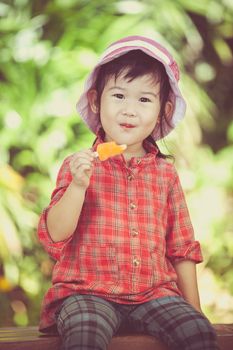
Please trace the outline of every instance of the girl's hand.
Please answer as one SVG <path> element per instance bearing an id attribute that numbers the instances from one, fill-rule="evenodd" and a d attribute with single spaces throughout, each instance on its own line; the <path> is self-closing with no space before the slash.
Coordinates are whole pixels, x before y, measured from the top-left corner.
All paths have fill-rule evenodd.
<path id="1" fill-rule="evenodd" d="M 72 159 L 70 163 L 70 168 L 73 179 L 73 183 L 77 186 L 85 190 L 88 188 L 90 182 L 90 178 L 92 174 L 93 170 L 93 162 L 95 158 L 94 152 L 90 151 L 92 150 L 87 149 L 76 153 L 74 154 Z"/>

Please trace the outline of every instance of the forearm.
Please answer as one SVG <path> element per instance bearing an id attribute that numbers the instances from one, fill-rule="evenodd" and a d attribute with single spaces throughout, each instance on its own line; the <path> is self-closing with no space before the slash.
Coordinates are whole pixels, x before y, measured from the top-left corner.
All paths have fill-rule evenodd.
<path id="1" fill-rule="evenodd" d="M 53 241 L 56 242 L 64 240 L 70 237 L 73 233 L 77 225 L 82 208 L 85 196 L 85 189 L 78 186 L 71 182 L 66 191 L 58 202 L 52 207 L 50 209 L 47 216 L 47 225 L 49 233 Z"/>
<path id="2" fill-rule="evenodd" d="M 198 288 L 196 270 L 196 266 L 195 262 L 188 260 L 182 260 L 184 261 L 176 262 L 173 264 L 177 274 L 178 280 L 178 287 L 182 294 L 185 300 L 191 304 L 194 308 L 201 312 L 201 308 L 199 295 Z"/>

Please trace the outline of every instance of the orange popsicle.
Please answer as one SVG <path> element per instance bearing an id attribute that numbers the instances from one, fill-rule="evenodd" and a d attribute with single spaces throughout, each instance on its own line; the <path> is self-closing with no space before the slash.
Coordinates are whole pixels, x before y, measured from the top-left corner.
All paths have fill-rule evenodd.
<path id="1" fill-rule="evenodd" d="M 125 145 L 117 145 L 113 140 L 112 142 L 108 142 L 102 143 L 97 146 L 97 152 L 95 152 L 101 161 L 103 161 L 109 158 L 110 157 L 118 155 L 124 152 L 124 150 L 128 147 Z"/>

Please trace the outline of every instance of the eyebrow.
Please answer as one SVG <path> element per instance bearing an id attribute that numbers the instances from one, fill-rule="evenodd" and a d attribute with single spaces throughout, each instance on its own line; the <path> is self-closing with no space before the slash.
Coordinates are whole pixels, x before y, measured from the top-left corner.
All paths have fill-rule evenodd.
<path id="1" fill-rule="evenodd" d="M 144 95 L 152 95 L 153 97 L 157 97 L 159 93 L 159 92 L 156 94 L 152 92 L 143 91 L 139 92 Z M 123 88 L 118 86 L 114 86 L 114 87 L 109 88 L 109 92 L 110 91 L 117 89 L 123 91 L 127 90 Z"/>

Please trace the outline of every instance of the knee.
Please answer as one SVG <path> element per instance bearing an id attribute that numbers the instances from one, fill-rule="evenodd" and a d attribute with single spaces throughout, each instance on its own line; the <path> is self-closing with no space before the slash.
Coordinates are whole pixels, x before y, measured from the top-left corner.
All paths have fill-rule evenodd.
<path id="1" fill-rule="evenodd" d="M 113 335 L 112 329 L 108 322 L 103 318 L 97 315 L 82 315 L 82 317 L 74 314 L 72 318 L 66 318 L 63 322 L 62 328 L 60 328 L 60 333 L 63 339 L 64 349 L 68 350 L 71 348 L 84 349 L 92 349 L 105 350 L 110 342 Z"/>
<path id="2" fill-rule="evenodd" d="M 57 324 L 59 333 L 63 333 L 70 330 L 82 331 L 86 331 L 90 330 L 90 332 L 99 329 L 103 331 L 111 333 L 111 330 L 113 330 L 116 323 L 117 323 L 117 318 L 113 313 L 110 317 L 101 313 L 93 312 L 77 312 L 77 310 L 72 310 L 74 311 L 68 314 L 64 311 L 66 310 L 61 310 L 61 311 L 57 318 Z"/>
<path id="3" fill-rule="evenodd" d="M 190 330 L 194 335 L 197 333 L 203 335 L 204 338 L 205 336 L 205 335 L 210 338 L 215 338 L 216 336 L 215 331 L 208 319 L 203 316 L 190 321 Z"/>
<path id="4" fill-rule="evenodd" d="M 214 329 L 208 320 L 204 317 L 200 317 L 193 320 L 191 320 L 187 321 L 183 327 L 182 332 L 182 336 L 180 332 L 180 334 L 182 339 L 187 346 L 188 343 L 190 349 L 202 349 L 200 350 L 211 349 L 216 350 L 218 349 L 217 340 L 216 334 Z"/>
<path id="5" fill-rule="evenodd" d="M 72 305 L 69 299 L 63 306 L 57 318 L 57 325 L 58 331 L 62 338 L 63 339 L 64 349 L 70 349 L 71 347 L 79 349 L 86 349 L 87 347 L 91 349 L 100 349 L 98 350 L 106 349 L 116 328 L 118 321 L 116 313 L 107 305 L 103 304 L 100 305 L 96 304 L 90 304 L 88 305 L 83 303 L 83 305 L 75 303 Z"/>

